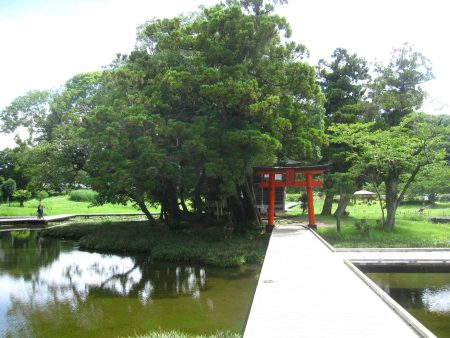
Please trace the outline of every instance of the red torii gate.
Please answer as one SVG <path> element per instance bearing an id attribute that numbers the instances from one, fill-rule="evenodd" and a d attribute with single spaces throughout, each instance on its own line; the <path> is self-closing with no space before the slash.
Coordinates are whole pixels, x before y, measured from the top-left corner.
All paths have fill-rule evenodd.
<path id="1" fill-rule="evenodd" d="M 269 194 L 268 217 L 268 223 L 266 227 L 266 231 L 271 231 L 274 226 L 275 204 L 275 187 L 285 187 L 289 186 L 296 187 L 306 187 L 307 196 L 308 216 L 309 222 L 308 226 L 313 229 L 318 228 L 315 223 L 313 197 L 313 187 L 321 187 L 324 183 L 321 181 L 313 180 L 313 175 L 321 174 L 325 172 L 329 165 L 306 166 L 265 167 L 259 167 L 255 168 L 256 174 L 262 175 L 262 179 L 259 185 L 262 188 L 269 188 Z M 304 175 L 305 179 L 301 181 L 296 180 L 298 174 Z M 280 174 L 284 176 L 284 180 L 276 180 L 276 174 Z M 264 175 L 268 176 L 268 180 L 264 180 Z"/>

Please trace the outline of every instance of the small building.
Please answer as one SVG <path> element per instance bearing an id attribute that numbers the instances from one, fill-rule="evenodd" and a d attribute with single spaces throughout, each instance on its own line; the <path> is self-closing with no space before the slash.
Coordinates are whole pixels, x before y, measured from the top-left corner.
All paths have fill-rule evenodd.
<path id="1" fill-rule="evenodd" d="M 268 209 L 269 201 L 269 188 L 262 188 L 258 185 L 263 181 L 269 179 L 268 174 L 267 177 L 261 177 L 261 175 L 253 174 L 253 183 L 255 196 L 257 207 L 261 214 L 266 214 Z M 285 210 L 286 194 L 285 187 L 275 187 L 275 211 L 280 212 L 284 212 Z M 278 181 L 284 180 L 284 175 L 278 174 L 277 173 L 276 178 L 277 182 Z"/>

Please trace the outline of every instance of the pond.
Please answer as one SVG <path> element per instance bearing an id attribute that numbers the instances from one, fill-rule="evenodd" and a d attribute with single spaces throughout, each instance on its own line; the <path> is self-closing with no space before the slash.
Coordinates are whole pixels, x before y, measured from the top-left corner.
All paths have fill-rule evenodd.
<path id="1" fill-rule="evenodd" d="M 252 300 L 261 268 L 257 266 L 247 266 L 239 268 L 223 269 L 192 265 L 155 263 L 147 256 L 123 256 L 85 252 L 78 250 L 74 242 L 38 238 L 36 231 L 0 232 L 0 337 L 116 337 L 142 334 L 155 330 L 177 330 L 194 334 L 214 333 L 220 330 L 242 333 Z"/>
<path id="2" fill-rule="evenodd" d="M 394 273 L 391 272 L 387 273 L 366 273 L 373 281 L 387 293 L 404 308 L 438 337 L 442 338 L 446 338 L 450 337 L 450 273 L 426 273 L 422 272 L 416 273 Z"/>

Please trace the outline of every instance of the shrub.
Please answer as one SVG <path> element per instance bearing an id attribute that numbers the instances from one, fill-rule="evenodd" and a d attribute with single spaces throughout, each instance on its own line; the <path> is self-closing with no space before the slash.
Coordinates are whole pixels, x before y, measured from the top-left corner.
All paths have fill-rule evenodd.
<path id="1" fill-rule="evenodd" d="M 43 190 L 42 191 L 38 191 L 35 195 L 38 200 L 38 201 L 42 201 L 44 199 L 49 197 L 49 195 L 47 191 Z"/>
<path id="2" fill-rule="evenodd" d="M 370 231 L 370 226 L 367 220 L 365 219 L 358 219 L 360 220 L 355 220 L 355 222 L 354 224 L 357 231 L 364 235 L 369 235 Z"/>
<path id="3" fill-rule="evenodd" d="M 441 202 L 450 202 L 450 194 L 446 194 L 444 195 L 440 195 L 439 200 Z"/>
<path id="4" fill-rule="evenodd" d="M 11 196 L 15 193 L 17 188 L 15 180 L 11 179 L 4 181 L 0 188 L 1 188 L 3 196 L 6 197 L 6 202 L 9 203 L 10 199 Z"/>
<path id="5" fill-rule="evenodd" d="M 98 193 L 92 190 L 88 189 L 78 189 L 80 190 L 75 190 L 71 191 L 69 195 L 69 199 L 72 201 L 79 202 L 90 202 L 90 203 L 94 202 L 98 194 Z"/>
<path id="6" fill-rule="evenodd" d="M 29 190 L 19 189 L 13 195 L 13 197 L 19 201 L 20 205 L 20 207 L 24 207 L 24 202 L 29 199 L 31 198 L 31 192 L 27 191 Z"/>
<path id="7" fill-rule="evenodd" d="M 301 194 L 299 193 L 290 193 L 286 195 L 286 201 L 289 202 L 298 202 L 300 200 Z"/>

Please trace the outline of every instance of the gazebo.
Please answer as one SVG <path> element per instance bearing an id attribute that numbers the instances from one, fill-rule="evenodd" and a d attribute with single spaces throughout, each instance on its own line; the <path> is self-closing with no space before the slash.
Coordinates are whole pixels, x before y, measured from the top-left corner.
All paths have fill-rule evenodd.
<path id="1" fill-rule="evenodd" d="M 367 200 L 368 203 L 369 201 L 369 200 L 375 197 L 376 197 L 376 193 L 366 190 L 361 190 L 354 192 L 353 196 L 354 195 L 356 197 L 360 197 L 368 199 Z M 356 199 L 355 200 L 356 202 Z"/>
<path id="2" fill-rule="evenodd" d="M 376 195 L 376 193 L 366 190 L 360 190 L 355 192 L 354 191 L 354 195 L 358 196 L 367 197 L 375 197 Z"/>
<path id="3" fill-rule="evenodd" d="M 328 164 L 311 166 L 299 166 L 297 163 L 292 165 L 267 167 L 255 167 L 255 174 L 260 175 L 261 179 L 258 185 L 262 188 L 266 188 L 269 190 L 268 217 L 268 223 L 266 227 L 266 231 L 270 231 L 274 228 L 275 205 L 275 191 L 276 187 L 305 187 L 307 195 L 308 217 L 309 222 L 308 226 L 313 229 L 318 228 L 315 223 L 313 197 L 313 187 L 320 187 L 323 185 L 323 181 L 314 180 L 313 175 L 319 175 L 324 173 L 329 166 Z"/>

